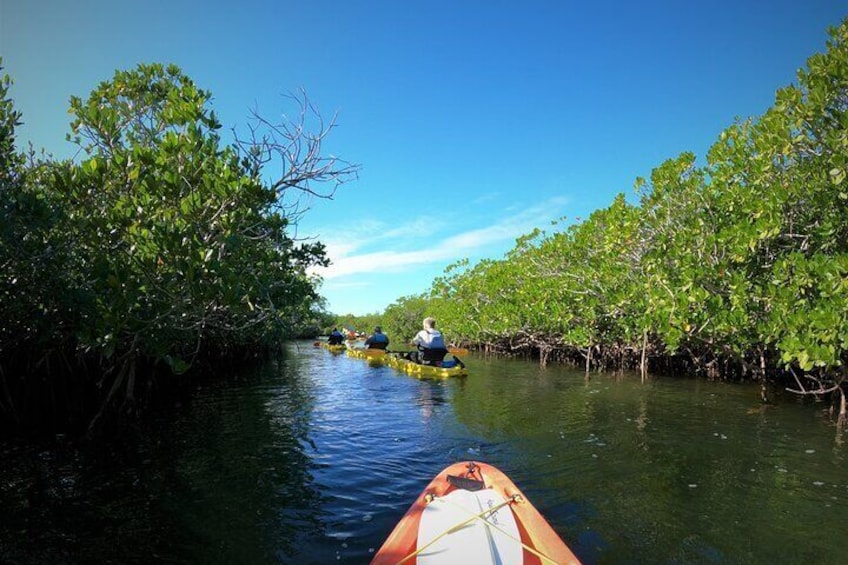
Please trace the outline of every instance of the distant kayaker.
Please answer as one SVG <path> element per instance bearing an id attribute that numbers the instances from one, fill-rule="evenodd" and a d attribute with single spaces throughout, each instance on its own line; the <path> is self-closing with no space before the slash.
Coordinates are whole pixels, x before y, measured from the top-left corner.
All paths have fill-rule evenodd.
<path id="1" fill-rule="evenodd" d="M 333 328 L 333 329 L 328 339 L 328 343 L 331 345 L 341 345 L 344 340 L 344 336 L 337 328 Z"/>
<path id="2" fill-rule="evenodd" d="M 365 349 L 386 349 L 389 344 L 389 338 L 382 331 L 381 326 L 376 326 L 374 329 L 373 334 L 369 335 L 365 341 Z"/>
<path id="3" fill-rule="evenodd" d="M 412 345 L 416 345 L 419 351 L 410 353 L 410 359 L 418 363 L 426 365 L 440 365 L 445 356 L 448 352 L 445 343 L 444 339 L 440 331 L 436 329 L 436 321 L 433 317 L 428 317 L 423 320 L 423 330 L 419 331 L 412 341 Z"/>

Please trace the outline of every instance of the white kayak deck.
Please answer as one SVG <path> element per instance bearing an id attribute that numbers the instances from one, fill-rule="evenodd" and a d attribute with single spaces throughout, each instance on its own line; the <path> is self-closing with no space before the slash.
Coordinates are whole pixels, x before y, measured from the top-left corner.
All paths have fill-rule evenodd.
<path id="1" fill-rule="evenodd" d="M 435 539 L 440 538 L 417 556 L 417 563 L 431 565 L 464 563 L 469 564 L 487 564 L 510 565 L 523 563 L 523 553 L 518 529 L 513 512 L 500 494 L 491 488 L 473 492 L 459 488 L 429 503 L 423 511 L 419 526 L 417 547 L 422 548 Z M 446 535 L 442 534 L 486 511 L 489 511 Z M 489 510 L 501 506 L 494 513 Z"/>

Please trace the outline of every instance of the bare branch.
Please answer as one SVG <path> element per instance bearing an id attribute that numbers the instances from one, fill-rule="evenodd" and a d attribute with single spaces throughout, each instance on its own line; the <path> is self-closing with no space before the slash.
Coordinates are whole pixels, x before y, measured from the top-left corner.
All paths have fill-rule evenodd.
<path id="1" fill-rule="evenodd" d="M 346 161 L 334 155 L 324 156 L 322 152 L 323 142 L 336 125 L 337 114 L 327 123 L 302 89 L 297 95 L 291 94 L 286 96 L 297 103 L 298 113 L 295 118 L 282 117 L 281 124 L 273 123 L 261 116 L 257 110 L 252 110 L 247 137 L 242 139 L 234 129 L 235 147 L 241 160 L 247 163 L 252 173 L 256 175 L 271 168 L 269 186 L 277 195 L 278 205 L 292 223 L 296 223 L 305 210 L 300 198 L 305 195 L 326 199 L 332 199 L 338 187 L 348 181 L 357 179 L 360 166 Z M 291 188 L 297 192 L 293 199 L 288 199 Z M 309 129 L 310 124 L 314 124 L 314 129 Z"/>

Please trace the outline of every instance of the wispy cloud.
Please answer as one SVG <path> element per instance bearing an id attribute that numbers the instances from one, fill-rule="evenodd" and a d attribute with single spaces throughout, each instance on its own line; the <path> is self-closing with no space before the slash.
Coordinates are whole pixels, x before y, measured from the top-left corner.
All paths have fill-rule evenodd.
<path id="1" fill-rule="evenodd" d="M 399 227 L 383 230 L 371 222 L 346 230 L 345 242 L 327 240 L 328 255 L 332 262 L 328 268 L 318 268 L 314 271 L 326 280 L 358 274 L 377 272 L 398 272 L 421 265 L 457 260 L 464 257 L 485 253 L 488 248 L 510 242 L 538 227 L 543 227 L 551 219 L 559 216 L 567 201 L 565 197 L 556 197 L 493 221 L 489 226 L 444 236 L 441 241 L 426 248 L 427 242 L 438 241 L 439 235 L 449 224 L 443 221 L 437 229 L 429 219 L 419 219 Z M 404 239 L 404 245 L 408 250 L 399 251 L 395 249 L 356 253 L 358 249 L 372 248 L 387 241 L 397 244 L 397 239 Z"/>
<path id="2" fill-rule="evenodd" d="M 483 194 L 475 198 L 470 204 L 475 205 L 475 206 L 492 202 L 496 201 L 502 198 L 501 193 L 497 192 L 493 192 L 491 193 Z"/>
<path id="3" fill-rule="evenodd" d="M 347 275 L 376 272 L 398 272 L 407 267 L 447 260 L 456 256 L 456 249 L 451 249 L 443 246 L 434 249 L 403 252 L 389 251 L 368 253 L 343 257 L 336 259 L 330 259 L 334 262 L 328 267 L 316 269 L 316 273 L 320 274 L 324 279 L 328 280 Z"/>
<path id="4" fill-rule="evenodd" d="M 369 281 L 344 281 L 334 280 L 324 288 L 331 288 L 335 290 L 355 288 L 367 288 L 373 286 L 373 283 Z"/>
<path id="5" fill-rule="evenodd" d="M 345 225 L 343 229 L 330 229 L 320 230 L 317 237 L 324 243 L 331 258 L 339 258 L 347 256 L 360 249 L 368 249 L 389 242 L 394 246 L 403 246 L 407 240 L 419 237 L 423 233 L 432 233 L 445 227 L 445 222 L 427 217 L 420 217 L 405 222 L 401 225 L 389 223 L 372 219 L 363 219 Z"/>

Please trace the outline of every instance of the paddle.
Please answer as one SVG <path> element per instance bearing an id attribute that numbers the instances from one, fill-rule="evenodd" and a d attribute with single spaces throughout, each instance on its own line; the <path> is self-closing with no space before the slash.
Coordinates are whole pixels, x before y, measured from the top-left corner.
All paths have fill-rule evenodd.
<path id="1" fill-rule="evenodd" d="M 408 356 L 412 351 L 392 350 L 387 349 L 383 351 L 385 351 L 387 355 L 392 357 L 409 361 Z"/>
<path id="2" fill-rule="evenodd" d="M 469 350 L 465 348 L 459 348 L 451 346 L 450 345 L 447 349 L 449 353 L 451 353 L 455 355 L 467 355 L 469 352 Z"/>
<path id="3" fill-rule="evenodd" d="M 365 349 L 366 348 L 360 349 L 357 348 L 356 351 L 362 352 L 365 356 L 370 357 L 377 357 L 382 356 L 388 353 L 386 350 L 382 349 L 373 348 Z"/>

